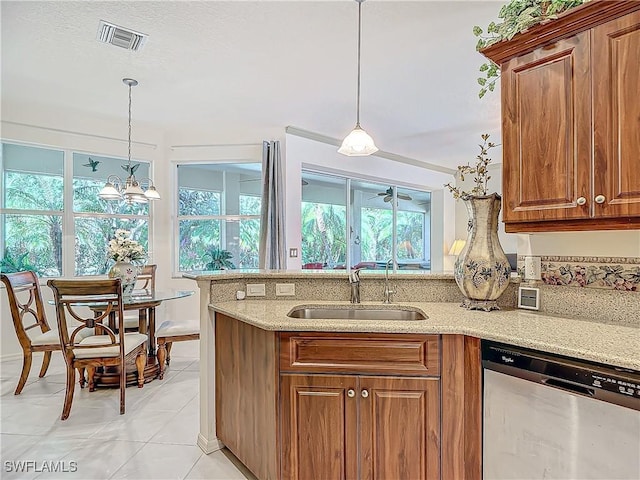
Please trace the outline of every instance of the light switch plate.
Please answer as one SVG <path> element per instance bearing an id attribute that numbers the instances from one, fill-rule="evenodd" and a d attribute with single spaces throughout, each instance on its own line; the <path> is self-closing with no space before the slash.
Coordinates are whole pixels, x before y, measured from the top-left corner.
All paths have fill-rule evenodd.
<path id="1" fill-rule="evenodd" d="M 247 283 L 246 288 L 247 297 L 253 297 L 264 296 L 266 295 L 265 284 L 248 284 Z"/>
<path id="2" fill-rule="evenodd" d="M 520 308 L 534 310 L 539 310 L 540 304 L 540 292 L 538 288 L 530 287 L 520 286 L 518 290 L 518 307 Z"/>
<path id="3" fill-rule="evenodd" d="M 295 284 L 291 283 L 283 284 L 277 283 L 276 286 L 276 290 L 275 295 L 278 296 L 294 296 L 295 294 Z"/>

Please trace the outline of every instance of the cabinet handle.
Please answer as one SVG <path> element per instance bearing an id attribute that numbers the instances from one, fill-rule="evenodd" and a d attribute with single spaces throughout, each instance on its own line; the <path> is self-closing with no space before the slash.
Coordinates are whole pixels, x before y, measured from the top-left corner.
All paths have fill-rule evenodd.
<path id="1" fill-rule="evenodd" d="M 369 396 L 369 392 L 365 389 L 364 388 L 361 392 L 361 396 L 364 398 L 367 398 Z"/>
<path id="2" fill-rule="evenodd" d="M 355 390 L 353 389 L 348 389 L 347 391 L 347 395 L 350 399 L 351 398 L 355 397 Z"/>
<path id="3" fill-rule="evenodd" d="M 576 202 L 577 204 L 577 205 L 581 206 L 585 205 L 587 201 L 585 197 L 579 197 Z"/>
<path id="4" fill-rule="evenodd" d="M 594 199 L 597 204 L 602 204 L 605 202 L 606 198 L 604 195 L 597 195 Z"/>

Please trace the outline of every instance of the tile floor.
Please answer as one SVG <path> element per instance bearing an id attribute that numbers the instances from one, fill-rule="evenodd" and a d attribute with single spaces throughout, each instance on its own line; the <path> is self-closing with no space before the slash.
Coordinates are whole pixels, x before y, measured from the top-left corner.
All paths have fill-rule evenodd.
<path id="1" fill-rule="evenodd" d="M 162 381 L 156 380 L 141 388 L 129 387 L 126 391 L 126 414 L 119 416 L 119 395 L 117 389 L 99 389 L 92 393 L 76 387 L 70 417 L 64 422 L 60 420 L 65 390 L 65 366 L 60 353 L 55 351 L 47 374 L 42 380 L 37 377 L 41 363 L 41 355 L 35 355 L 28 383 L 18 397 L 13 394 L 21 368 L 21 360 L 0 361 L 0 445 L 1 455 L 0 478 L 6 479 L 188 479 L 242 480 L 255 478 L 226 449 L 206 456 L 196 444 L 199 427 L 198 342 L 183 342 L 173 345 L 171 364 Z M 53 467 L 67 471 L 47 472 L 47 467 Z"/>

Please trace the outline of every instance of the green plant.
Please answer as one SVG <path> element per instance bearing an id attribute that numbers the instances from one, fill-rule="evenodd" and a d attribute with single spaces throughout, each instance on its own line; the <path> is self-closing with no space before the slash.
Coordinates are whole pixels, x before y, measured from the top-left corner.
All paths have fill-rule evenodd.
<path id="1" fill-rule="evenodd" d="M 486 27 L 486 32 L 479 26 L 473 26 L 473 34 L 479 38 L 476 47 L 477 51 L 503 40 L 510 40 L 517 34 L 536 24 L 548 19 L 554 19 L 560 13 L 589 1 L 590 0 L 513 0 L 502 6 L 497 17 L 503 21 L 499 22 L 492 22 Z M 480 99 L 489 91 L 493 91 L 500 74 L 500 67 L 491 60 L 481 65 L 479 70 L 483 74 L 477 80 L 481 88 L 479 92 Z"/>
<path id="2" fill-rule="evenodd" d="M 204 268 L 206 270 L 212 270 L 235 269 L 235 265 L 229 260 L 233 258 L 233 256 L 229 251 L 217 248 L 218 247 L 210 247 L 203 256 L 203 260 L 210 259 L 205 265 Z"/>
<path id="3" fill-rule="evenodd" d="M 39 274 L 38 270 L 28 260 L 29 251 L 14 257 L 7 247 L 5 249 L 3 259 L 0 259 L 0 273 L 12 273 L 24 271 L 33 271 Z"/>
<path id="4" fill-rule="evenodd" d="M 476 158 L 478 160 L 473 168 L 469 164 L 456 167 L 460 175 L 460 180 L 464 181 L 464 174 L 475 175 L 474 179 L 475 187 L 469 192 L 462 191 L 459 187 L 455 186 L 450 183 L 444 184 L 456 199 L 467 196 L 481 196 L 487 194 L 487 189 L 488 181 L 491 177 L 488 171 L 488 166 L 492 160 L 488 155 L 489 150 L 497 146 L 495 143 L 488 141 L 490 134 L 482 134 L 481 136 L 483 143 L 479 144 L 480 152 Z"/>

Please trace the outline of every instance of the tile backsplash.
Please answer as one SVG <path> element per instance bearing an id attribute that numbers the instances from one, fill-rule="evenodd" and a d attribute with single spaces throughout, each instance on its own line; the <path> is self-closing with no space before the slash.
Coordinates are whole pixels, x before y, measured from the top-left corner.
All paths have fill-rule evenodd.
<path id="1" fill-rule="evenodd" d="M 541 256 L 541 279 L 544 284 L 548 285 L 581 287 L 634 292 L 640 292 L 640 257 L 590 257 L 568 256 Z M 518 274 L 524 279 L 524 256 L 518 256 Z"/>

